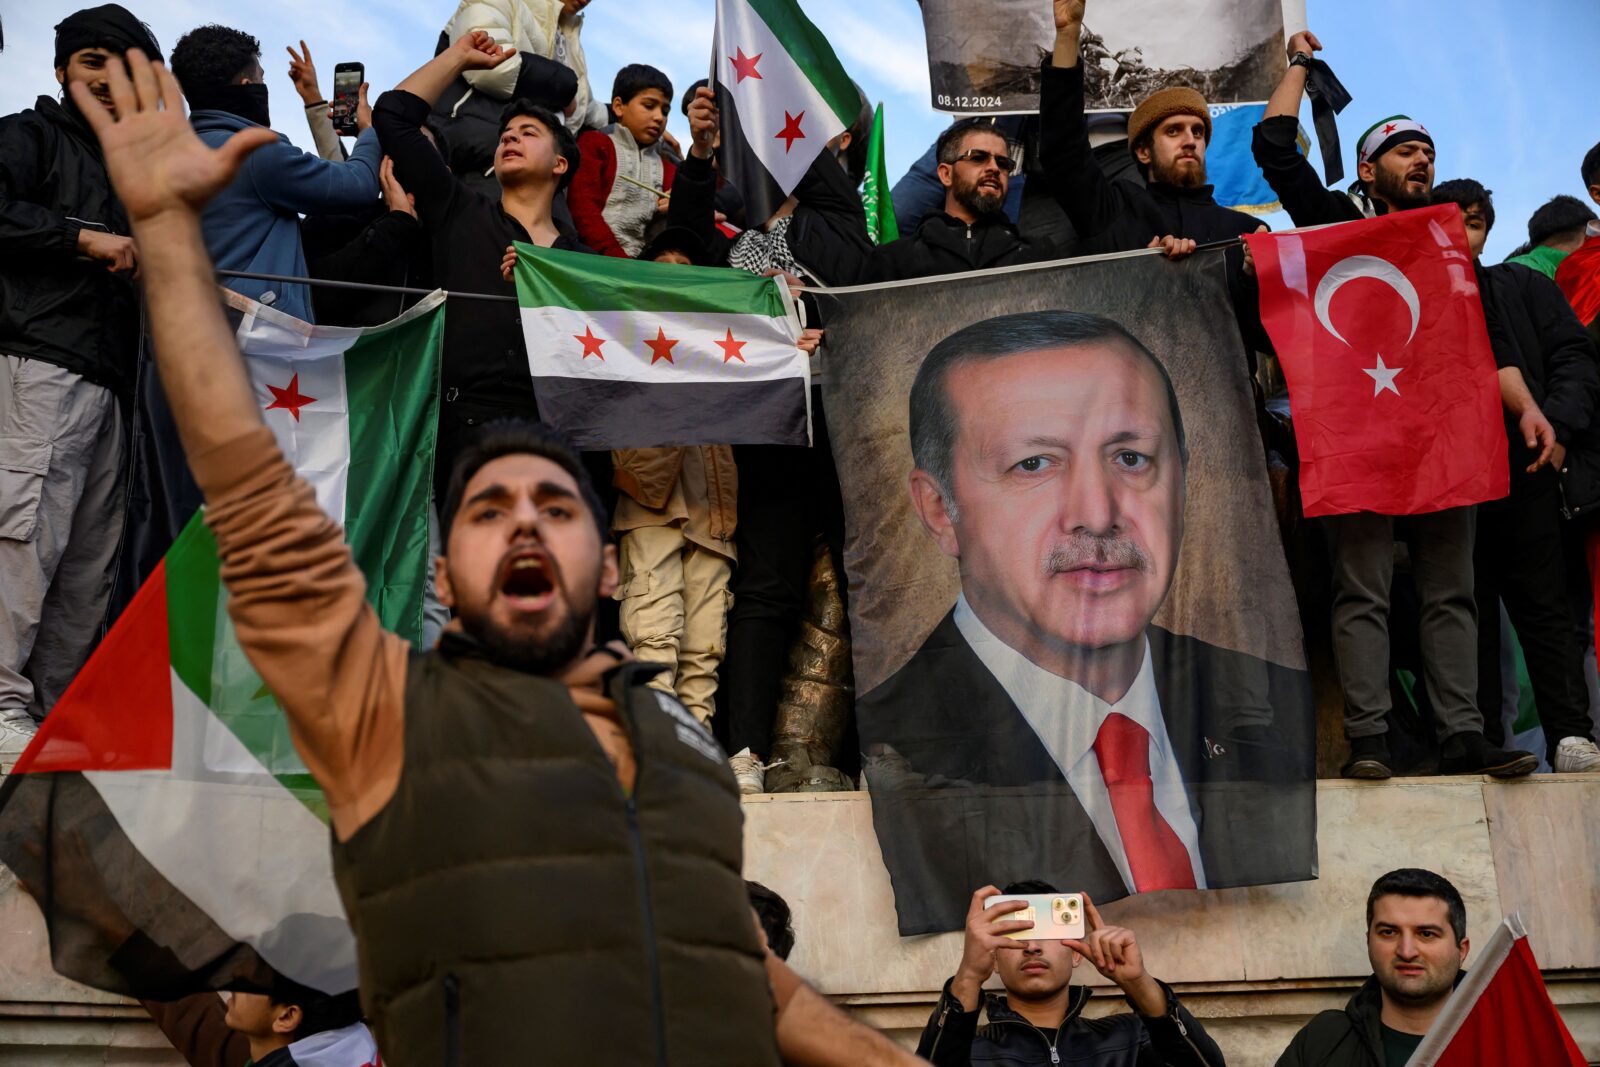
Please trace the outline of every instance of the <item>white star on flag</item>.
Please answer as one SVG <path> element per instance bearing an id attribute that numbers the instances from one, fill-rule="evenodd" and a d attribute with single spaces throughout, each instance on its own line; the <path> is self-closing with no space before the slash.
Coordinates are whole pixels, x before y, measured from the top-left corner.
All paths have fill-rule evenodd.
<path id="1" fill-rule="evenodd" d="M 1376 356 L 1377 364 L 1376 368 L 1362 368 L 1363 372 L 1369 375 L 1374 381 L 1374 397 L 1386 390 L 1393 392 L 1397 397 L 1401 395 L 1394 382 L 1395 377 L 1405 369 L 1401 367 L 1386 367 L 1380 354 Z"/>

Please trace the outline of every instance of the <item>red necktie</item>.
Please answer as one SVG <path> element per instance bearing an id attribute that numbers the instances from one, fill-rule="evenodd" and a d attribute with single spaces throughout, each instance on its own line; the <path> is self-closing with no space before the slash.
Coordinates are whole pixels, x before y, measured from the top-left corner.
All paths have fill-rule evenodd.
<path id="1" fill-rule="evenodd" d="M 1137 892 L 1196 887 L 1190 858 L 1185 847 L 1155 805 L 1149 765 L 1149 733 L 1130 717 L 1113 712 L 1105 720 L 1093 745 Z"/>

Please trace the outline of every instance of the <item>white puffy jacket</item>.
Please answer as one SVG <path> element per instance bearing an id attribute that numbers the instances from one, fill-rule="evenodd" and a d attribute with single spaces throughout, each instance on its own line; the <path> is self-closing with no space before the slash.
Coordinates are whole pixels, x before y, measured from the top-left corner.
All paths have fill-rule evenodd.
<path id="1" fill-rule="evenodd" d="M 469 31 L 486 30 L 499 45 L 515 47 L 518 54 L 491 70 L 466 71 L 465 78 L 474 90 L 503 101 L 510 101 L 521 67 L 521 54 L 526 52 L 562 62 L 576 74 L 577 84 L 574 111 L 565 121 L 575 136 L 580 130 L 605 127 L 608 118 L 604 103 L 595 99 L 587 80 L 586 62 L 579 38 L 584 16 L 562 17 L 562 0 L 462 0 L 446 28 L 448 39 L 453 42 Z M 558 56 L 558 36 L 564 40 L 565 54 Z"/>

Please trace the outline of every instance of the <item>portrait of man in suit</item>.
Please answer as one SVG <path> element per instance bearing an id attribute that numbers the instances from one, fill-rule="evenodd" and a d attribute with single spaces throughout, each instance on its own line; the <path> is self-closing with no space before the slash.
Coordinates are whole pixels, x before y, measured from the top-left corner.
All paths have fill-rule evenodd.
<path id="1" fill-rule="evenodd" d="M 1153 621 L 1172 587 L 1183 539 L 1189 457 L 1181 405 L 1165 366 L 1131 333 L 1112 318 L 1070 311 L 1038 311 L 992 318 L 965 327 L 936 344 L 918 369 L 910 394 L 911 502 L 924 530 L 959 570 L 960 593 L 952 608 L 905 665 L 858 700 L 858 716 L 876 812 L 920 804 L 910 832 L 884 847 L 891 870 L 940 868 L 931 881 L 950 893 L 1057 864 L 1054 879 L 1102 899 L 1155 890 L 1205 888 L 1275 880 L 1272 870 L 1314 867 L 1298 844 L 1273 857 L 1274 818 L 1305 819 L 1311 810 L 1284 788 L 1307 764 L 1279 720 L 1288 712 L 1294 736 L 1309 728 L 1309 685 L 1303 673 L 1160 628 Z M 945 852 L 939 861 L 910 855 Z"/>

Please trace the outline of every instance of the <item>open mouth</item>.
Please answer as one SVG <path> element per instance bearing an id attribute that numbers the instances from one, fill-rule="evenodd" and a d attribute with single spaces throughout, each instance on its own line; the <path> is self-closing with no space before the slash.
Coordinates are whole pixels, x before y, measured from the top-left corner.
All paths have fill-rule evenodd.
<path id="1" fill-rule="evenodd" d="M 499 592 L 513 610 L 525 612 L 541 611 L 553 603 L 557 591 L 553 563 L 541 550 L 523 550 L 515 553 L 501 565 L 498 586 Z"/>

